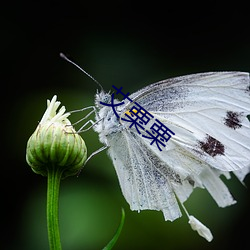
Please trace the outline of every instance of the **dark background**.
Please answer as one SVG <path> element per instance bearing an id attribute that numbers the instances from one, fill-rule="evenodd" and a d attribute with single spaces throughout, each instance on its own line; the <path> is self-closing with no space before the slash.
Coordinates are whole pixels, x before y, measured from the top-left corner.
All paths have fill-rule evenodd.
<path id="1" fill-rule="evenodd" d="M 59 57 L 59 52 L 64 52 L 100 82 L 107 91 L 113 84 L 118 87 L 123 86 L 127 91 L 132 92 L 148 84 L 170 77 L 199 72 L 229 70 L 249 71 L 250 66 L 249 19 L 248 7 L 237 1 L 220 6 L 214 1 L 191 4 L 164 2 L 106 1 L 76 2 L 44 1 L 32 3 L 20 1 L 1 4 L 1 63 L 2 151 L 2 204 L 1 243 L 4 249 L 48 249 L 45 208 L 46 202 L 46 178 L 33 173 L 25 160 L 26 144 L 29 137 L 34 131 L 46 108 L 46 100 L 56 94 L 68 111 L 92 105 L 97 86 L 92 80 Z M 126 216 L 125 225 L 120 238 L 114 249 L 211 249 L 228 248 L 233 244 L 240 249 L 248 249 L 247 242 L 249 235 L 249 189 L 240 184 L 234 177 L 225 181 L 238 202 L 233 206 L 223 209 L 218 207 L 205 190 L 196 190 L 186 204 L 188 210 L 210 228 L 215 238 L 210 244 L 192 231 L 185 216 L 173 222 L 165 222 L 161 212 L 153 211 L 131 212 L 121 193 L 115 171 L 104 151 L 89 161 L 79 177 L 70 177 L 62 181 L 60 193 L 60 224 L 63 250 L 100 249 L 110 240 L 120 222 L 121 206 L 125 208 Z M 87 145 L 89 154 L 102 146 L 93 131 L 89 131 L 82 135 Z M 82 114 L 72 116 L 71 121 L 77 121 Z M 249 176 L 245 180 L 246 186 L 250 186 Z"/>

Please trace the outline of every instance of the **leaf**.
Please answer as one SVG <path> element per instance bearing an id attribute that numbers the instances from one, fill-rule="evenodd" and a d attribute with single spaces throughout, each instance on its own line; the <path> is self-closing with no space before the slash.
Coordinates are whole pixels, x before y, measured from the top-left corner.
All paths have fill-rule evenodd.
<path id="1" fill-rule="evenodd" d="M 125 212 L 123 208 L 122 209 L 122 215 L 121 219 L 120 224 L 115 234 L 108 244 L 102 249 L 104 250 L 111 250 L 115 244 L 119 237 L 123 227 L 125 219 Z"/>

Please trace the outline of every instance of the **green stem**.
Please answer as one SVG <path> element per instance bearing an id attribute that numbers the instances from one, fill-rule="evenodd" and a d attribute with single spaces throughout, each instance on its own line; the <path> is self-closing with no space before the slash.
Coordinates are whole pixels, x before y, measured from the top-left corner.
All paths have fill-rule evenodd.
<path id="1" fill-rule="evenodd" d="M 58 212 L 59 204 L 59 194 L 60 182 L 62 173 L 61 169 L 57 167 L 52 167 L 54 168 L 48 168 L 48 173 L 47 194 L 47 222 L 48 236 L 50 248 L 50 250 L 61 250 L 60 234 L 59 229 L 59 210 Z"/>

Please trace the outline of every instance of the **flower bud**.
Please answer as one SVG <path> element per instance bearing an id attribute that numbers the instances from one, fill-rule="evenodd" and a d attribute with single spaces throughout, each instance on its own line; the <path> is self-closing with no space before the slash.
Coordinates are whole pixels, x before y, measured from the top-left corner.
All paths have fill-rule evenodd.
<path id="1" fill-rule="evenodd" d="M 48 172 L 51 168 L 59 168 L 55 170 L 62 171 L 62 177 L 65 177 L 77 174 L 83 165 L 87 157 L 87 151 L 85 143 L 79 134 L 77 134 L 70 122 L 67 118 L 71 113 L 65 113 L 66 109 L 63 105 L 57 113 L 56 112 L 61 102 L 56 101 L 57 96 L 54 96 L 51 101 L 47 100 L 47 109 L 44 114 L 41 121 L 34 132 L 29 139 L 27 144 L 26 159 L 27 162 L 35 173 L 47 176 Z"/>

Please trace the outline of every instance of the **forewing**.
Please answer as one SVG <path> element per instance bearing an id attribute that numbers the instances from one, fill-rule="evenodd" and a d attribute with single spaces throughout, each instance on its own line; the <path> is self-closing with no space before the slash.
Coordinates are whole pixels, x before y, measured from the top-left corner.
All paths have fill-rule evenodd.
<path id="1" fill-rule="evenodd" d="M 250 152 L 250 124 L 246 116 L 250 113 L 250 92 L 249 77 L 248 73 L 238 72 L 212 72 L 208 73 L 197 74 L 174 78 L 156 83 L 148 86 L 133 94 L 130 97 L 133 101 L 138 103 L 173 131 L 176 133 L 171 139 L 175 144 L 180 146 L 212 167 L 224 171 L 236 171 L 238 178 L 243 179 L 245 174 L 249 171 L 250 162 L 249 158 Z M 131 104 L 126 104 L 128 109 Z"/>

